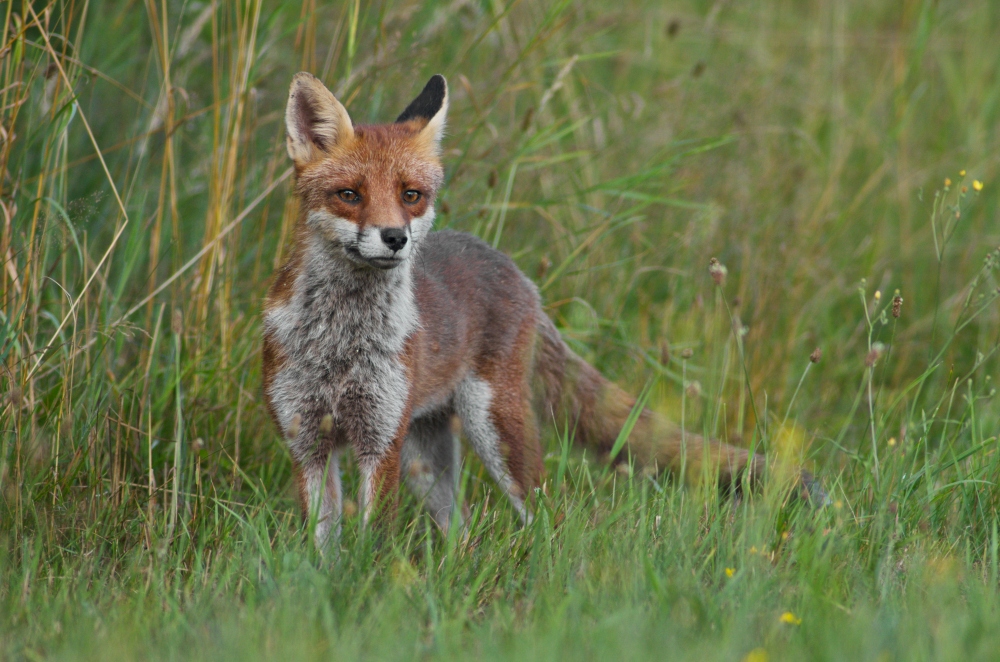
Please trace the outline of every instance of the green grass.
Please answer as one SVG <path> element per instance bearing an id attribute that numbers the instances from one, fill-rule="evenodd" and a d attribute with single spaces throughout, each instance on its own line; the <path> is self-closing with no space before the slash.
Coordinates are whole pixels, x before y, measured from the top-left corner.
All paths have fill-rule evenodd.
<path id="1" fill-rule="evenodd" d="M 997 201 L 1000 142 L 1000 6 L 951 0 L 812 2 L 778 1 L 348 3 L 160 0 L 16 0 L 0 6 L 0 466 L 0 658 L 400 658 L 957 659 L 992 659 L 1000 641 L 999 408 L 994 395 L 1000 337 Z M 259 359 L 259 309 L 295 219 L 281 117 L 291 75 L 302 68 L 322 76 L 359 122 L 390 120 L 436 71 L 450 81 L 451 109 L 445 152 L 447 179 L 438 225 L 474 232 L 507 252 L 538 283 L 551 315 L 575 350 L 637 394 L 649 383 L 649 404 L 697 431 L 764 449 L 774 467 L 804 461 L 831 491 L 832 505 L 815 511 L 786 503 L 779 479 L 742 504 L 667 479 L 609 470 L 556 430 L 547 441 L 547 480 L 534 522 L 524 529 L 470 456 L 462 480 L 473 518 L 467 538 L 442 536 L 406 495 L 395 533 L 377 542 L 348 516 L 338 553 L 320 558 L 308 542 L 293 499 L 289 458 L 263 408 Z M 729 268 L 725 284 L 717 288 L 707 271 L 712 256 Z M 904 298 L 899 319 L 890 315 L 895 290 Z"/>

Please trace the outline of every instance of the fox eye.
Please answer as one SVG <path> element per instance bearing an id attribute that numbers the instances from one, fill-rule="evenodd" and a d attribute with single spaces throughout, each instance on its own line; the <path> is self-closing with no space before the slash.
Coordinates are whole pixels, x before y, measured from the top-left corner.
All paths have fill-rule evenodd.
<path id="1" fill-rule="evenodd" d="M 405 191 L 402 195 L 403 201 L 409 204 L 415 203 L 421 198 L 421 193 L 418 191 L 410 189 Z"/>
<path id="2" fill-rule="evenodd" d="M 337 191 L 336 195 L 344 202 L 353 203 L 360 201 L 360 195 L 355 191 L 351 189 L 343 189 L 338 191 Z"/>

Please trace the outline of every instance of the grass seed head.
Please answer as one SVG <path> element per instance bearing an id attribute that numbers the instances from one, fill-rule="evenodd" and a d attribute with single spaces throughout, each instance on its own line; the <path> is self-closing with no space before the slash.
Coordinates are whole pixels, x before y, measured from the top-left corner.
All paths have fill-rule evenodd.
<path id="1" fill-rule="evenodd" d="M 822 356 L 822 352 L 820 348 L 815 348 L 809 357 L 809 361 L 814 364 L 819 362 Z"/>
<path id="2" fill-rule="evenodd" d="M 684 348 L 680 354 L 682 359 L 686 360 L 689 359 L 693 356 L 693 350 L 690 348 Z"/>
<path id="3" fill-rule="evenodd" d="M 891 311 L 892 317 L 897 319 L 900 317 L 903 300 L 901 296 L 898 291 L 894 295 L 892 302 L 892 306 Z"/>
<path id="4" fill-rule="evenodd" d="M 723 286 L 728 272 L 727 268 L 714 257 L 710 259 L 709 268 L 709 273 L 717 286 Z"/>
<path id="5" fill-rule="evenodd" d="M 880 357 L 884 354 L 885 350 L 884 344 L 880 342 L 875 342 L 872 346 L 865 359 L 865 365 L 870 368 L 875 366 Z"/>
<path id="6" fill-rule="evenodd" d="M 686 393 L 689 398 L 696 399 L 700 397 L 702 393 L 702 387 L 699 380 L 696 380 L 689 382 L 686 388 Z"/>
<path id="7" fill-rule="evenodd" d="M 429 471 L 428 465 L 420 459 L 418 458 L 411 462 L 408 469 L 408 473 L 411 478 L 419 478 Z"/>
<path id="8" fill-rule="evenodd" d="M 300 414 L 296 413 L 292 418 L 288 430 L 288 435 L 289 439 L 295 439 L 298 435 L 301 425 L 302 418 Z"/>
<path id="9" fill-rule="evenodd" d="M 534 111 L 534 107 L 529 107 L 523 117 L 520 128 L 522 133 L 527 132 L 531 125 L 533 119 Z"/>
<path id="10" fill-rule="evenodd" d="M 537 272 L 537 276 L 538 280 L 542 280 L 544 278 L 551 266 L 551 260 L 547 254 L 546 254 L 541 257 L 538 265 Z"/>

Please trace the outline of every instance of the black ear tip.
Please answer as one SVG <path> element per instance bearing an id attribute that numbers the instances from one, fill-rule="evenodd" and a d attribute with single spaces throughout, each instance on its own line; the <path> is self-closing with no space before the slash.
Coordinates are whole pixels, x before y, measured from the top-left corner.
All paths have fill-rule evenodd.
<path id="1" fill-rule="evenodd" d="M 402 122 L 419 118 L 429 120 L 443 107 L 447 94 L 447 84 L 444 76 L 437 74 L 430 78 L 419 95 L 403 112 L 395 121 Z"/>
<path id="2" fill-rule="evenodd" d="M 447 87 L 447 83 L 445 77 L 440 74 L 435 74 L 430 79 L 425 87 L 425 90 L 432 90 L 437 93 L 443 94 L 446 93 Z"/>
<path id="3" fill-rule="evenodd" d="M 428 102 L 442 104 L 447 94 L 447 85 L 446 80 L 442 74 L 434 74 L 428 81 L 421 92 L 418 98 L 427 100 Z"/>

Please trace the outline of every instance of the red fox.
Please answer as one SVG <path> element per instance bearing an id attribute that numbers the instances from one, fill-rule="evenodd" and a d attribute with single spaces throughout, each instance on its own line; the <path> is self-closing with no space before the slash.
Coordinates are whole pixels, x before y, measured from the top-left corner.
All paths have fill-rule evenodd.
<path id="1" fill-rule="evenodd" d="M 342 508 L 339 456 L 347 448 L 354 452 L 361 474 L 360 504 L 364 523 L 375 513 L 392 513 L 402 476 L 443 530 L 462 523 L 461 504 L 455 504 L 461 452 L 451 422 L 457 416 L 467 440 L 525 522 L 530 518 L 531 498 L 543 475 L 540 427 L 544 421 L 566 422 L 585 446 L 605 455 L 610 451 L 637 401 L 572 352 L 542 309 L 537 288 L 507 257 L 472 235 L 451 231 L 431 232 L 437 194 L 444 180 L 439 148 L 449 103 L 446 79 L 436 74 L 393 124 L 354 125 L 343 105 L 315 76 L 299 72 L 292 82 L 286 109 L 287 149 L 295 167 L 300 212 L 289 257 L 278 271 L 266 299 L 263 322 L 263 376 L 267 406 L 290 449 L 304 516 L 314 523 L 314 540 L 321 548 L 339 533 Z M 643 408 L 629 438 L 625 457 L 656 470 L 697 472 L 706 462 L 723 487 L 738 489 L 744 472 L 754 482 L 764 471 L 763 457 L 732 446 L 685 433 L 667 419 Z M 803 471 L 801 486 L 816 493 L 815 482 Z"/>

